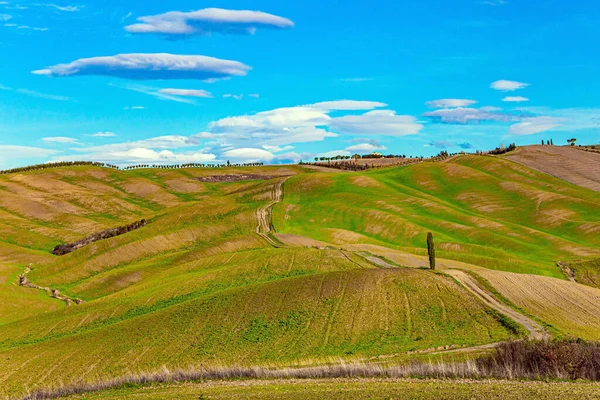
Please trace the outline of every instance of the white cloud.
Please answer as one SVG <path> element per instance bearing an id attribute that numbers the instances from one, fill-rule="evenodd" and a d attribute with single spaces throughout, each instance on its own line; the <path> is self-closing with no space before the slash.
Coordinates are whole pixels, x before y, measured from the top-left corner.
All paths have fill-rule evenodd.
<path id="1" fill-rule="evenodd" d="M 319 157 L 327 157 L 327 158 L 339 156 L 350 156 L 351 154 L 349 151 L 345 150 L 332 150 L 334 151 L 330 151 L 322 153 L 317 155 Z"/>
<path id="2" fill-rule="evenodd" d="M 60 101 L 67 101 L 71 100 L 68 97 L 64 96 L 60 96 L 48 94 L 26 89 L 16 89 L 15 91 L 21 94 L 24 94 L 28 96 L 33 97 L 51 100 Z"/>
<path id="3" fill-rule="evenodd" d="M 160 53 L 158 54 L 122 54 L 114 56 L 80 59 L 67 64 L 58 64 L 45 69 L 32 71 L 33 74 L 57 77 L 88 75 L 99 75 L 136 80 L 198 79 L 210 82 L 235 76 L 245 76 L 251 68 L 240 62 L 196 55 L 177 55 Z"/>
<path id="4" fill-rule="evenodd" d="M 499 80 L 491 83 L 491 88 L 500 91 L 505 92 L 509 92 L 518 90 L 530 86 L 530 84 L 516 81 L 504 80 Z"/>
<path id="5" fill-rule="evenodd" d="M 524 119 L 523 122 L 513 125 L 509 129 L 509 134 L 516 135 L 531 135 L 547 131 L 552 130 L 560 126 L 561 123 L 565 121 L 565 118 L 560 118 L 544 116 L 536 117 L 528 118 Z"/>
<path id="6" fill-rule="evenodd" d="M 64 144 L 73 144 L 78 143 L 78 140 L 74 138 L 68 137 L 46 137 L 42 139 L 42 140 L 47 143 Z"/>
<path id="7" fill-rule="evenodd" d="M 104 153 L 127 152 L 127 151 L 139 148 L 152 149 L 176 149 L 190 147 L 195 147 L 200 145 L 200 141 L 198 138 L 191 136 L 170 135 L 150 138 L 136 141 L 85 147 L 77 149 L 75 150 L 79 152 L 92 153 Z"/>
<path id="8" fill-rule="evenodd" d="M 92 137 L 116 137 L 116 134 L 112 132 L 108 132 L 109 131 L 105 132 L 99 132 L 92 135 Z"/>
<path id="9" fill-rule="evenodd" d="M 529 101 L 529 99 L 525 97 L 519 96 L 508 96 L 502 99 L 503 102 L 515 102 L 519 103 L 521 102 L 525 102 Z"/>
<path id="10" fill-rule="evenodd" d="M 262 147 L 266 150 L 272 153 L 278 153 L 286 151 L 290 151 L 290 150 L 294 149 L 294 146 L 286 146 L 280 147 L 282 146 L 277 146 L 263 145 Z"/>
<path id="11" fill-rule="evenodd" d="M 333 101 L 321 102 L 305 106 L 315 109 L 325 111 L 351 111 L 372 110 L 377 108 L 386 107 L 387 104 L 379 102 L 365 101 L 343 100 Z"/>
<path id="12" fill-rule="evenodd" d="M 11 19 L 12 19 L 12 15 L 4 14 L 0 14 L 0 21 L 7 21 Z"/>
<path id="13" fill-rule="evenodd" d="M 10 161 L 28 159 L 38 159 L 48 157 L 59 152 L 55 150 L 33 147 L 10 145 L 0 145 L 0 160 L 5 161 Z"/>
<path id="14" fill-rule="evenodd" d="M 450 108 L 467 107 L 473 105 L 478 102 L 474 100 L 462 99 L 440 99 L 438 100 L 430 101 L 425 104 L 431 108 Z"/>
<path id="15" fill-rule="evenodd" d="M 71 100 L 67 97 L 43 93 L 36 91 L 27 89 L 19 88 L 15 89 L 1 85 L 0 86 L 0 90 L 10 91 L 25 95 L 32 97 L 58 101 L 67 101 Z"/>
<path id="16" fill-rule="evenodd" d="M 159 89 L 158 93 L 170 95 L 188 97 L 209 98 L 213 97 L 211 93 L 207 91 L 203 90 L 185 89 L 174 89 L 169 88 L 165 89 Z"/>
<path id="17" fill-rule="evenodd" d="M 259 94 L 250 94 L 247 96 L 258 99 L 260 96 Z"/>
<path id="18" fill-rule="evenodd" d="M 477 108 L 463 108 L 461 107 L 457 108 L 441 109 L 422 114 L 436 122 L 455 124 L 459 124 L 478 123 L 484 121 L 506 122 L 518 120 L 518 117 L 510 114 L 500 112 L 495 109 L 485 108 L 475 109 Z"/>
<path id="19" fill-rule="evenodd" d="M 214 161 L 217 157 L 213 154 L 207 153 L 201 151 L 193 152 L 175 153 L 169 150 L 156 151 L 152 149 L 144 148 L 132 148 L 127 150 L 121 151 L 90 153 L 77 155 L 56 157 L 53 161 L 71 161 L 83 159 L 92 161 L 122 164 L 171 164 L 194 163 L 206 163 Z"/>
<path id="20" fill-rule="evenodd" d="M 252 148 L 239 148 L 231 150 L 225 151 L 221 156 L 236 162 L 267 162 L 272 160 L 276 157 L 270 152 L 262 149 Z"/>
<path id="21" fill-rule="evenodd" d="M 368 112 L 362 115 L 351 115 L 334 118 L 328 123 L 332 130 L 345 134 L 356 135 L 367 134 L 389 136 L 401 136 L 418 134 L 423 127 L 414 117 L 406 115 L 396 115 L 395 111 L 387 110 L 378 110 Z"/>
<path id="22" fill-rule="evenodd" d="M 237 144 L 233 147 L 242 147 L 244 143 L 251 143 L 260 145 L 281 146 L 296 143 L 304 143 L 321 141 L 329 137 L 336 137 L 338 132 L 346 134 L 374 134 L 392 136 L 399 136 L 418 133 L 422 126 L 416 122 L 416 118 L 409 116 L 398 116 L 391 110 L 371 111 L 361 115 L 350 115 L 332 118 L 329 114 L 333 112 L 369 110 L 385 106 L 385 103 L 365 101 L 342 100 L 310 104 L 301 106 L 276 109 L 255 114 L 224 118 L 209 124 L 209 132 L 215 134 L 222 144 Z"/>
<path id="23" fill-rule="evenodd" d="M 190 12 L 173 11 L 162 14 L 138 17 L 139 23 L 124 27 L 130 33 L 142 33 L 160 34 L 168 36 L 190 36 L 197 35 L 202 36 L 214 33 L 229 34 L 254 34 L 258 28 L 284 29 L 293 27 L 294 23 L 288 19 L 259 11 L 237 10 L 230 10 L 214 8 L 208 8 Z"/>
<path id="24" fill-rule="evenodd" d="M 123 110 L 143 110 L 147 108 L 143 106 L 128 106 L 123 108 L 125 109 Z"/>
<path id="25" fill-rule="evenodd" d="M 59 11 L 68 12 L 76 12 L 80 11 L 82 7 L 80 6 L 62 6 L 54 4 L 49 3 L 45 3 L 39 4 L 31 4 L 34 6 L 40 6 L 47 7 L 55 9 Z"/>
<path id="26" fill-rule="evenodd" d="M 243 99 L 244 95 L 242 94 L 238 95 L 232 94 L 225 94 L 224 93 L 223 98 L 232 98 L 239 101 Z"/>
<path id="27" fill-rule="evenodd" d="M 369 152 L 382 151 L 387 149 L 387 147 L 381 145 L 377 145 L 370 143 L 362 143 L 354 145 L 353 145 L 346 148 L 347 151 L 354 152 L 359 152 L 364 153 Z"/>

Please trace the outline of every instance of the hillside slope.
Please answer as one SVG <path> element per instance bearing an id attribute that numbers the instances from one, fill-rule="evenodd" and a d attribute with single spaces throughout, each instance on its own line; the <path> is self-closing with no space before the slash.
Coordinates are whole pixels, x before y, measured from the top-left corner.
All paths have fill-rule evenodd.
<path id="1" fill-rule="evenodd" d="M 194 365 L 283 365 L 321 363 L 342 358 L 364 360 L 380 357 L 405 359 L 408 354 L 482 345 L 517 337 L 512 327 L 449 277 L 428 271 L 404 269 L 383 269 L 352 252 L 298 248 L 274 248 L 257 233 L 257 210 L 273 202 L 277 187 L 285 176 L 305 173 L 301 168 L 257 168 L 263 178 L 201 182 L 195 178 L 231 174 L 236 171 L 178 170 L 143 170 L 126 172 L 77 167 L 0 176 L 1 193 L 9 197 L 24 196 L 25 203 L 4 202 L 0 207 L 3 217 L 0 293 L 0 386 L 4 393 L 22 393 L 24 389 L 74 380 L 114 377 L 131 371 Z M 50 254 L 56 244 L 73 241 L 103 229 L 123 225 L 143 218 L 149 221 L 147 225 L 123 235 L 93 243 L 61 257 Z M 35 284 L 48 287 L 85 302 L 69 306 L 40 290 L 17 286 L 18 277 L 28 266 L 33 270 L 26 277 Z"/>
<path id="2" fill-rule="evenodd" d="M 569 146 L 531 146 L 521 147 L 505 156 L 506 158 L 524 165 L 535 170 L 541 171 L 576 185 L 600 192 L 600 153 L 583 151 Z"/>
<path id="3" fill-rule="evenodd" d="M 425 265 L 425 232 L 435 232 L 441 269 L 458 268 L 479 272 L 504 296 L 561 333 L 591 338 L 597 330 L 588 312 L 575 312 L 582 323 L 573 322 L 556 301 L 539 303 L 536 293 L 510 292 L 519 279 L 504 271 L 544 275 L 548 286 L 567 283 L 555 261 L 597 257 L 600 253 L 600 201 L 597 194 L 499 158 L 466 156 L 443 163 L 431 163 L 359 173 L 322 173 L 296 166 L 212 170 L 196 169 L 119 171 L 85 167 L 61 168 L 0 176 L 0 338 L 0 394 L 15 394 L 43 385 L 116 376 L 134 371 L 176 367 L 234 365 L 310 365 L 332 361 L 399 362 L 416 357 L 434 357 L 441 351 L 484 346 L 519 336 L 521 331 L 446 273 L 413 268 Z M 146 218 L 150 223 L 126 234 L 95 242 L 62 257 L 50 253 L 57 244 L 76 241 L 96 232 L 134 222 Z M 69 306 L 44 291 L 18 286 L 19 275 L 30 269 L 27 278 L 36 285 L 48 287 L 82 303 Z M 572 298 L 592 310 L 600 309 L 599 289 L 589 288 Z M 501 283 L 511 277 L 513 284 Z"/>
<path id="4" fill-rule="evenodd" d="M 544 275 L 562 278 L 563 274 L 555 262 L 600 255 L 600 198 L 596 192 L 568 184 L 563 181 L 497 157 L 462 156 L 445 163 L 424 163 L 403 168 L 392 168 L 361 173 L 300 175 L 291 178 L 287 183 L 285 200 L 273 211 L 278 233 L 301 236 L 337 245 L 371 244 L 425 256 L 427 231 L 434 232 L 439 257 L 464 262 L 497 270 Z"/>

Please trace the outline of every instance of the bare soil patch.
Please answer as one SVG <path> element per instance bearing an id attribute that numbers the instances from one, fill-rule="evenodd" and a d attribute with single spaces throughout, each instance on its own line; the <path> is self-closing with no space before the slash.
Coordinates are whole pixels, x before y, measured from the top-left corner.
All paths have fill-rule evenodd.
<path id="1" fill-rule="evenodd" d="M 572 147 L 548 146 L 529 146 L 520 148 L 506 156 L 507 159 L 517 162 L 535 170 L 549 174 L 573 184 L 587 188 L 596 191 L 600 191 L 600 154 L 593 152 L 588 152 Z"/>
<path id="2" fill-rule="evenodd" d="M 234 182 L 250 180 L 268 180 L 280 177 L 281 176 L 274 176 L 255 174 L 226 174 L 222 175 L 218 175 L 198 177 L 196 179 L 201 182 Z"/>

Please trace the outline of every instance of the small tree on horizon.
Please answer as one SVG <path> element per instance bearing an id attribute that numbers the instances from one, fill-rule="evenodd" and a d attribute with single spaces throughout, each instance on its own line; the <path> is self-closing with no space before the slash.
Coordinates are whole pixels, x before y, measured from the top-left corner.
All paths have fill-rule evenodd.
<path id="1" fill-rule="evenodd" d="M 431 271 L 436 269 L 435 249 L 433 235 L 430 231 L 427 235 L 427 242 L 429 261 Z"/>

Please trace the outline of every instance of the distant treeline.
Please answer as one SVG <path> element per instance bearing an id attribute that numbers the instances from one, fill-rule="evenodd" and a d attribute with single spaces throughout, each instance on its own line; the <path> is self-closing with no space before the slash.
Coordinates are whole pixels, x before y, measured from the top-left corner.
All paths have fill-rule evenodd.
<path id="1" fill-rule="evenodd" d="M 404 161 L 395 165 L 408 165 L 424 161 L 435 162 L 442 161 L 450 157 L 458 154 L 459 153 L 450 154 L 446 151 L 441 151 L 438 155 L 430 158 L 418 157 L 411 157 L 407 159 L 406 156 L 385 156 L 374 154 L 359 157 L 353 156 L 353 161 L 345 161 L 351 156 L 321 157 L 314 158 L 317 160 L 327 161 L 327 163 L 320 162 L 310 163 L 300 162 L 300 165 L 310 165 L 329 168 L 351 171 L 362 171 L 377 168 L 384 168 L 394 166 L 391 164 L 384 164 L 378 165 L 374 163 L 367 163 L 359 164 L 357 159 L 380 159 L 384 158 L 389 159 L 400 159 Z M 343 161 L 336 161 L 338 160 L 345 160 Z"/>
<path id="2" fill-rule="evenodd" d="M 159 169 L 171 169 L 194 168 L 207 168 L 212 169 L 232 167 L 252 167 L 263 166 L 265 163 L 255 163 L 233 164 L 229 162 L 226 164 L 204 164 L 194 163 L 167 165 L 154 165 L 144 164 L 129 166 L 122 168 L 118 166 L 106 163 L 85 161 L 75 161 L 71 162 L 58 162 L 42 164 L 4 170 L 0 170 L 0 175 L 14 173 L 18 173 L 55 168 L 79 166 L 89 166 L 113 169 L 118 170 L 131 170 L 152 168 Z"/>
<path id="3" fill-rule="evenodd" d="M 73 162 L 60 162 L 41 164 L 23 167 L 5 170 L 0 170 L 0 175 L 3 174 L 16 173 L 47 169 L 54 168 L 66 167 L 79 166 L 93 166 L 98 167 L 115 169 L 119 169 L 119 167 L 109 164 L 96 162 L 82 161 L 75 161 Z"/>
<path id="4" fill-rule="evenodd" d="M 154 169 L 172 169 L 195 168 L 203 168 L 214 169 L 232 167 L 253 167 L 264 166 L 264 163 L 245 163 L 233 164 L 228 161 L 226 164 L 210 164 L 190 163 L 184 164 L 164 165 L 160 165 L 152 164 L 154 165 L 144 164 L 129 166 L 122 168 L 122 170 L 126 170 L 147 169 L 151 168 Z"/>
<path id="5" fill-rule="evenodd" d="M 487 154 L 498 155 L 504 154 L 515 150 L 517 147 L 515 143 L 513 143 L 508 146 L 508 147 L 501 146 L 495 149 L 488 152 Z"/>

